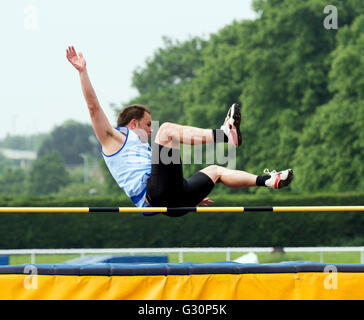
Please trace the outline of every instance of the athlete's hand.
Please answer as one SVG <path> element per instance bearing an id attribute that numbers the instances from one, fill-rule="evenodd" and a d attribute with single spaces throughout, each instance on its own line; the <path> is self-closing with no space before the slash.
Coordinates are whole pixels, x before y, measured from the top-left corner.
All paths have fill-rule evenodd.
<path id="1" fill-rule="evenodd" d="M 67 58 L 72 65 L 80 72 L 85 70 L 86 68 L 86 62 L 81 52 L 78 53 L 78 56 L 73 46 L 69 46 L 67 50 L 66 49 L 66 54 Z"/>
<path id="2" fill-rule="evenodd" d="M 206 198 L 202 200 L 199 205 L 206 206 L 210 205 L 211 204 L 215 202 L 209 199 L 210 198 Z"/>

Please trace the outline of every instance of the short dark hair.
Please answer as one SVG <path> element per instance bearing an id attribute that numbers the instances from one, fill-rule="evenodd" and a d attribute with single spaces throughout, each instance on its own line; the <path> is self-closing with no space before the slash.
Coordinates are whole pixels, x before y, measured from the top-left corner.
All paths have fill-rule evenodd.
<path id="1" fill-rule="evenodd" d="M 143 118 L 145 112 L 149 113 L 150 115 L 150 111 L 147 106 L 136 104 L 129 106 L 125 108 L 119 113 L 117 121 L 117 125 L 118 127 L 125 126 L 133 119 L 139 120 Z"/>

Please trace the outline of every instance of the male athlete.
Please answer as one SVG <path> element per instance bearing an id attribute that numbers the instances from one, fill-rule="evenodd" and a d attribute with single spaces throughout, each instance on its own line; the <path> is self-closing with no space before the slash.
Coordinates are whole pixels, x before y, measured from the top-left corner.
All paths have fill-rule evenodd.
<path id="1" fill-rule="evenodd" d="M 95 134 L 102 147 L 102 155 L 113 177 L 137 207 L 194 207 L 198 205 L 208 205 L 212 203 L 207 197 L 217 183 L 222 183 L 231 188 L 240 188 L 256 186 L 264 186 L 274 189 L 278 189 L 289 185 L 293 177 L 293 171 L 289 169 L 280 172 L 272 171 L 265 171 L 266 175 L 259 176 L 240 170 L 234 170 L 216 165 L 211 165 L 197 172 L 187 179 L 183 178 L 182 165 L 180 158 L 180 143 L 193 145 L 222 142 L 238 147 L 242 142 L 240 127 L 241 116 L 239 105 L 234 103 L 229 110 L 224 123 L 219 129 L 204 129 L 167 122 L 162 124 L 157 132 L 152 149 L 147 141 L 151 136 L 151 112 L 147 107 L 140 105 L 132 105 L 122 110 L 118 117 L 117 128 L 112 127 L 102 109 L 89 79 L 86 67 L 86 62 L 81 52 L 77 53 L 72 45 L 66 51 L 67 59 L 79 72 L 83 94 L 87 104 Z M 172 216 L 179 216 L 188 212 L 170 214 Z M 163 159 L 175 159 L 166 163 Z"/>

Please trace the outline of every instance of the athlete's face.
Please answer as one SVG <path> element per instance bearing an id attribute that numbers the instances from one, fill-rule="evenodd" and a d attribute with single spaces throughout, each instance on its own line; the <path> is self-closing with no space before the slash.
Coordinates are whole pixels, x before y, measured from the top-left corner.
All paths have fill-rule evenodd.
<path id="1" fill-rule="evenodd" d="M 152 131 L 151 122 L 152 121 L 150 113 L 144 112 L 144 116 L 138 121 L 136 121 L 136 127 L 134 128 L 139 129 L 135 131 L 137 131 L 141 130 L 139 136 L 143 143 L 144 142 L 148 142 L 149 138 L 150 139 Z"/>

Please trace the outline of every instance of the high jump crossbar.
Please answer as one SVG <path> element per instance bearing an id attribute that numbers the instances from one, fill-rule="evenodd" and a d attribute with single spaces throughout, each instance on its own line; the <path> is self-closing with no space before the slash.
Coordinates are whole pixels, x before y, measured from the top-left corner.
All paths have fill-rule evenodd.
<path id="1" fill-rule="evenodd" d="M 229 212 L 235 212 L 239 213 L 246 212 L 364 212 L 364 206 L 283 206 L 263 207 L 258 206 L 256 207 L 177 207 L 173 208 L 169 207 L 0 207 L 0 213 L 138 213 L 165 213 L 182 212 L 189 211 L 187 212 L 206 213 Z"/>

